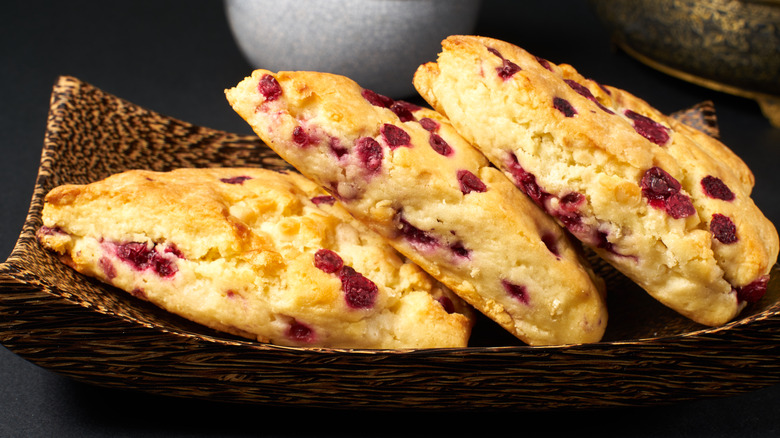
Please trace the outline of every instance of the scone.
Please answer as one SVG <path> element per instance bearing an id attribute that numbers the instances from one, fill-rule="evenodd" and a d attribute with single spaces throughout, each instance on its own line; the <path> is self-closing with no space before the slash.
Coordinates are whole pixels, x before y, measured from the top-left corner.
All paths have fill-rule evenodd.
<path id="1" fill-rule="evenodd" d="M 311 181 L 294 172 L 284 174 L 262 169 L 226 168 L 222 169 L 181 169 L 168 172 L 128 171 L 88 185 L 66 185 L 55 188 L 44 198 L 43 225 L 37 235 L 43 246 L 61 254 L 63 260 L 79 272 L 92 276 L 181 316 L 214 329 L 270 343 L 289 346 L 380 349 L 395 348 L 466 347 L 476 313 L 466 303 L 386 244 L 385 240 L 350 217 L 343 208 Z"/>
<path id="2" fill-rule="evenodd" d="M 225 92 L 231 105 L 265 142 L 283 158 L 338 199 L 350 213 L 387 239 L 394 247 L 522 341 L 532 345 L 596 342 L 602 337 L 607 320 L 603 284 L 585 265 L 561 228 L 515 188 L 513 184 L 432 110 L 393 100 L 362 87 L 347 77 L 315 72 L 273 72 L 257 70 L 235 87 Z"/>
<path id="3" fill-rule="evenodd" d="M 437 61 L 419 67 L 413 83 L 426 101 L 449 119 L 458 132 L 480 150 L 524 192 L 578 238 L 665 305 L 704 325 L 720 325 L 734 318 L 745 305 L 759 299 L 766 290 L 769 271 L 777 259 L 778 241 L 777 231 L 750 199 L 754 177 L 743 161 L 719 141 L 663 115 L 642 100 L 625 91 L 588 80 L 568 65 L 556 65 L 505 42 L 476 36 L 451 36 L 445 40 Z"/>

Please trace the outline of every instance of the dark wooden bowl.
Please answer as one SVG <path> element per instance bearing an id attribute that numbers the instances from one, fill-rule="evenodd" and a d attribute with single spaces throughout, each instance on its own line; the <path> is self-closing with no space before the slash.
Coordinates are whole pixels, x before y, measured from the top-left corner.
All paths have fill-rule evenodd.
<path id="1" fill-rule="evenodd" d="M 11 351 L 45 368 L 90 384 L 176 396 L 233 402 L 345 409 L 492 410 L 524 410 L 666 404 L 690 399 L 727 396 L 780 383 L 780 269 L 775 266 L 767 295 L 730 324 L 712 329 L 697 325 L 658 304 L 621 275 L 596 261 L 609 286 L 610 324 L 603 342 L 551 347 L 527 347 L 487 320 L 479 320 L 469 348 L 418 350 L 347 350 L 281 347 L 254 342 L 215 332 L 167 313 L 128 294 L 75 273 L 38 245 L 35 239 L 44 195 L 54 186 L 65 183 L 87 183 L 130 168 L 168 170 L 180 167 L 237 166 L 286 167 L 259 139 L 207 129 L 162 116 L 105 93 L 74 78 L 62 77 L 54 88 L 40 170 L 27 220 L 12 254 L 0 268 L 0 342 Z"/>

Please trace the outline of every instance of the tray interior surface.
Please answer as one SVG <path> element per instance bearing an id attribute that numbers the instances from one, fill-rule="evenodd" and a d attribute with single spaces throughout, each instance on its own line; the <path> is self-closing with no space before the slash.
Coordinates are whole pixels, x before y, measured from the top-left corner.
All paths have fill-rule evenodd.
<path id="1" fill-rule="evenodd" d="M 776 265 L 767 295 L 727 326 L 711 328 L 695 324 L 656 302 L 624 276 L 591 254 L 589 258 L 607 283 L 610 321 L 602 343 L 555 347 L 528 347 L 485 318 L 477 321 L 469 348 L 415 351 L 364 351 L 290 348 L 266 345 L 207 329 L 71 270 L 38 245 L 33 235 L 39 226 L 43 198 L 50 188 L 66 183 L 89 183 L 121 171 L 137 168 L 165 171 L 181 167 L 214 167 L 259 166 L 280 170 L 289 167 L 256 137 L 236 135 L 188 124 L 139 107 L 71 77 L 62 77 L 54 88 L 39 174 L 27 220 L 13 253 L 0 268 L 0 341 L 8 348 L 37 363 L 73 377 L 101 385 L 126 387 L 189 397 L 208 396 L 243 402 L 283 401 L 321 406 L 356 407 L 485 407 L 534 408 L 657 403 L 750 390 L 780 381 L 780 287 Z M 345 366 L 363 381 L 344 380 Z M 386 394 L 400 392 L 405 395 L 388 400 Z M 108 370 L 119 371 L 122 377 L 110 378 Z M 539 396 L 540 387 L 550 394 Z M 760 372 L 749 369 L 758 363 Z M 70 348 L 73 355 L 62 359 Z"/>

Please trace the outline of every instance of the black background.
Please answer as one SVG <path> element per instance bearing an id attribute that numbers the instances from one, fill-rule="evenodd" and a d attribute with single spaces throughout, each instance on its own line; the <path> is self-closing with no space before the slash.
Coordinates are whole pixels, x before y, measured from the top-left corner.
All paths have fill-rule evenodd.
<path id="1" fill-rule="evenodd" d="M 244 134 L 251 132 L 227 104 L 222 93 L 252 71 L 232 40 L 221 1 L 146 0 L 122 1 L 11 1 L 4 2 L 0 14 L 0 149 L 0 257 L 7 258 L 22 227 L 32 193 L 42 145 L 51 88 L 59 75 L 71 75 L 148 109 L 199 125 Z M 211 403 L 206 400 L 187 400 L 88 386 L 35 366 L 0 346 L 0 436 L 340 436 L 475 436 L 500 435 L 531 436 L 749 437 L 780 436 L 780 385 L 734 397 L 709 399 L 658 407 L 601 410 L 499 413 L 454 413 L 329 411 Z M 780 129 L 771 127 L 754 102 L 694 86 L 651 70 L 611 47 L 609 37 L 584 1 L 506 1 L 486 0 L 475 33 L 505 39 L 551 61 L 570 63 L 586 76 L 633 92 L 667 113 L 710 99 L 716 104 L 724 142 L 741 155 L 757 176 L 753 198 L 775 224 L 780 223 L 780 173 L 775 169 L 780 160 Z"/>

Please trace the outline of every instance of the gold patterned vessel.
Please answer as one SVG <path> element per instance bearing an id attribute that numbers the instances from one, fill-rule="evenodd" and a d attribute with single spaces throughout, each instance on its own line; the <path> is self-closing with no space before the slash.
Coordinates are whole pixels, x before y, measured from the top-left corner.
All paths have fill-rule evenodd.
<path id="1" fill-rule="evenodd" d="M 780 128 L 780 0 L 589 0 L 593 10 L 611 32 L 615 44 L 631 56 L 660 71 L 693 83 L 724 92 L 756 100 L 771 123 Z"/>

